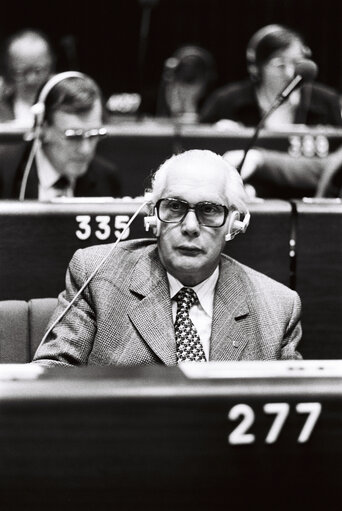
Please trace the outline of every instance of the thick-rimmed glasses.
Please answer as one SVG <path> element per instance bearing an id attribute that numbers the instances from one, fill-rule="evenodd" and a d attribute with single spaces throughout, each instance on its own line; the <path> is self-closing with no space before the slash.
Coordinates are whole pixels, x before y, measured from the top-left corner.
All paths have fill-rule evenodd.
<path id="1" fill-rule="evenodd" d="M 163 198 L 156 202 L 156 210 L 159 220 L 166 223 L 178 223 L 182 222 L 190 210 L 194 211 L 199 224 L 204 226 L 216 228 L 223 226 L 226 220 L 228 213 L 228 208 L 224 205 L 214 203 L 207 201 L 200 202 L 194 205 L 190 205 L 187 201 L 175 198 Z"/>

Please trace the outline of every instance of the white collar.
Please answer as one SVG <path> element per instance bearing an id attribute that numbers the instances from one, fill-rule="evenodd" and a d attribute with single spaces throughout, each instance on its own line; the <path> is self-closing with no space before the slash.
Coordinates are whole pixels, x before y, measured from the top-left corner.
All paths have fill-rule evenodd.
<path id="1" fill-rule="evenodd" d="M 40 142 L 37 151 L 36 156 L 36 160 L 37 172 L 40 185 L 42 188 L 47 189 L 52 188 L 61 177 L 62 176 L 54 167 L 46 155 L 42 146 Z"/>
<path id="2" fill-rule="evenodd" d="M 167 272 L 167 276 L 169 284 L 170 294 L 172 300 L 182 287 L 191 287 L 196 293 L 201 306 L 208 315 L 212 318 L 213 312 L 214 292 L 215 288 L 219 275 L 219 270 L 218 265 L 213 273 L 205 280 L 195 286 L 185 286 L 177 279 Z"/>

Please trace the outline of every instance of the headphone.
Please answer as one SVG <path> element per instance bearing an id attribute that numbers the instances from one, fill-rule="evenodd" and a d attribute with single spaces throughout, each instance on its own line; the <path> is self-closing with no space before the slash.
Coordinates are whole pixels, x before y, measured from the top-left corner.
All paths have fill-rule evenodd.
<path id="1" fill-rule="evenodd" d="M 34 120 L 32 131 L 25 135 L 25 141 L 33 141 L 33 142 L 24 171 L 20 187 L 19 200 L 24 200 L 26 190 L 27 182 L 34 158 L 36 154 L 41 136 L 42 127 L 45 119 L 46 101 L 48 95 L 55 86 L 66 79 L 73 78 L 80 78 L 87 79 L 86 75 L 80 72 L 74 71 L 67 71 L 55 75 L 47 81 L 40 92 L 37 102 L 31 107 L 31 111 L 33 112 Z"/>
<path id="2" fill-rule="evenodd" d="M 31 107 L 34 117 L 34 126 L 36 130 L 38 126 L 40 129 L 44 121 L 45 115 L 46 105 L 45 105 L 47 97 L 53 88 L 58 84 L 66 79 L 73 78 L 81 78 L 85 79 L 88 77 L 86 75 L 80 72 L 76 71 L 67 71 L 55 75 L 47 81 L 43 87 L 40 92 L 36 103 Z"/>
<path id="3" fill-rule="evenodd" d="M 237 234 L 241 233 L 245 233 L 249 224 L 250 220 L 250 213 L 247 211 L 245 212 L 243 220 L 240 220 L 240 212 L 236 210 L 231 210 L 233 211 L 229 211 L 228 216 L 227 231 L 225 236 L 225 240 L 228 241 L 232 240 Z M 148 231 L 151 229 L 152 233 L 157 237 L 159 237 L 160 233 L 161 222 L 155 214 L 153 214 L 144 218 L 144 222 L 145 230 Z M 151 196 L 145 197 L 147 198 Z"/>
<path id="4" fill-rule="evenodd" d="M 256 61 L 256 56 L 257 48 L 264 38 L 272 34 L 276 34 L 278 32 L 288 32 L 292 34 L 298 38 L 298 41 L 302 43 L 303 58 L 310 58 L 312 55 L 310 48 L 303 43 L 302 38 L 293 31 L 281 25 L 275 24 L 271 24 L 261 28 L 253 35 L 249 41 L 246 49 L 247 69 L 249 74 L 252 81 L 259 81 L 259 67 Z"/>

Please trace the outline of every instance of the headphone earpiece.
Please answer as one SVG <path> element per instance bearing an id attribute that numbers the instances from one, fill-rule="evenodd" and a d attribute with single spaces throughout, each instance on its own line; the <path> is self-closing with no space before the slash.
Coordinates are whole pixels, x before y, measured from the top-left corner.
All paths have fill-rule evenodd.
<path id="1" fill-rule="evenodd" d="M 232 240 L 237 234 L 241 233 L 245 233 L 249 224 L 250 218 L 250 213 L 247 211 L 242 221 L 240 219 L 240 214 L 238 210 L 234 210 L 229 213 L 228 220 L 228 225 L 227 232 L 225 238 L 226 242 Z"/>
<path id="2" fill-rule="evenodd" d="M 144 224 L 145 230 L 148 232 L 151 228 L 152 233 L 157 237 L 159 236 L 160 232 L 160 220 L 154 215 L 150 215 L 152 216 L 146 216 L 144 219 Z"/>

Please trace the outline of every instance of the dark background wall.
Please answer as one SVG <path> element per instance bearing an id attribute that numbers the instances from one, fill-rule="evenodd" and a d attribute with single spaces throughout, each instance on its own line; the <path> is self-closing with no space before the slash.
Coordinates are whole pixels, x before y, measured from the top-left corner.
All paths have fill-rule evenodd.
<path id="1" fill-rule="evenodd" d="M 186 43 L 197 43 L 211 51 L 215 57 L 218 69 L 218 85 L 245 77 L 245 48 L 250 37 L 261 26 L 271 23 L 285 24 L 300 31 L 313 52 L 313 57 L 319 65 L 319 80 L 334 87 L 342 93 L 342 2 L 335 0 L 159 0 L 152 11 L 146 59 L 144 84 L 147 90 L 155 90 L 162 71 L 163 61 L 180 45 Z M 58 53 L 58 70 L 76 68 L 93 76 L 103 88 L 105 95 L 115 92 L 139 91 L 138 55 L 140 26 L 142 14 L 141 0 L 105 0 L 77 2 L 70 0 L 60 0 L 21 2 L 14 0 L 6 3 L 0 22 L 0 41 L 16 30 L 29 27 L 42 29 L 51 37 Z"/>

